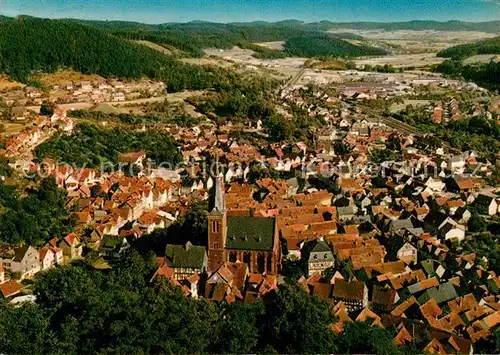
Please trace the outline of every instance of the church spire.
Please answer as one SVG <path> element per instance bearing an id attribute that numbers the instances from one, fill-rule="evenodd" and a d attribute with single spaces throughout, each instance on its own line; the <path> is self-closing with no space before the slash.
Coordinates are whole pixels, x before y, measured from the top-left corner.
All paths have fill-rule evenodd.
<path id="1" fill-rule="evenodd" d="M 216 176 L 215 187 L 215 196 L 214 203 L 213 212 L 217 212 L 224 213 L 225 211 L 224 190 L 223 183 L 222 178 L 223 180 L 223 176 Z"/>
<path id="2" fill-rule="evenodd" d="M 224 187 L 223 180 L 223 176 L 219 171 L 219 165 L 218 154 L 216 154 L 216 160 L 215 165 L 216 163 L 215 170 L 216 168 L 215 175 L 215 190 L 214 203 L 213 207 L 212 212 L 216 212 L 223 213 L 225 212 Z"/>

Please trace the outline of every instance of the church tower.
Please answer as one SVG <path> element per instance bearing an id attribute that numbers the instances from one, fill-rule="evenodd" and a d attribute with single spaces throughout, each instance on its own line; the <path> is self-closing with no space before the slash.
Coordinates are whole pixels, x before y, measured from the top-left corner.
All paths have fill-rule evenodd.
<path id="1" fill-rule="evenodd" d="M 211 211 L 208 216 L 208 271 L 213 272 L 225 261 L 225 247 L 227 228 L 226 208 L 225 207 L 224 195 L 223 176 L 217 176 L 216 178 L 214 190 L 215 190 L 214 203 Z"/>

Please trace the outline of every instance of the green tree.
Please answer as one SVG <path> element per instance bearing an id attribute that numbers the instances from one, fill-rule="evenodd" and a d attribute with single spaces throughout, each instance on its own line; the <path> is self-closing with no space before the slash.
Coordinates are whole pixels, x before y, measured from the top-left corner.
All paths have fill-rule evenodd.
<path id="1" fill-rule="evenodd" d="M 469 231 L 478 233 L 481 232 L 485 232 L 487 229 L 488 224 L 487 221 L 476 212 L 472 212 L 471 216 L 468 222 L 468 225 Z"/>
<path id="2" fill-rule="evenodd" d="M 394 334 L 388 330 L 376 326 L 372 326 L 369 322 L 365 323 L 355 322 L 344 323 L 344 331 L 340 334 L 336 340 L 339 348 L 343 353 L 352 354 L 359 354 L 374 353 L 382 355 L 389 354 L 398 354 L 399 350 L 392 344 Z"/>
<path id="3" fill-rule="evenodd" d="M 262 316 L 264 312 L 264 308 L 262 302 L 251 304 L 236 302 L 229 304 L 221 304 L 222 320 L 218 325 L 219 332 L 218 339 L 213 347 L 213 351 L 217 353 L 230 353 L 235 354 L 254 353 L 259 339 L 261 335 L 257 323 L 257 319 Z"/>
<path id="4" fill-rule="evenodd" d="M 282 285 L 278 291 L 268 296 L 265 300 L 265 314 L 261 320 L 263 333 L 262 342 L 269 345 L 280 353 L 331 353 L 336 351 L 333 332 L 328 328 L 334 319 L 328 304 L 316 297 L 308 297 L 304 290 L 297 285 Z"/>

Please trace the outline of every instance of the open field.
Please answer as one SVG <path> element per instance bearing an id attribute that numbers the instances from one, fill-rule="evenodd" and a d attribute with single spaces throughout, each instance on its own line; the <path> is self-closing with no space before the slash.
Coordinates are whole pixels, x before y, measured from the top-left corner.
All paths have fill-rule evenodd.
<path id="1" fill-rule="evenodd" d="M 354 61 L 357 66 L 372 65 L 383 65 L 387 64 L 391 65 L 395 67 L 420 67 L 432 65 L 441 63 L 446 59 L 437 57 L 436 58 L 436 53 L 421 53 L 417 54 L 401 54 L 367 58 L 355 60 Z"/>
<path id="2" fill-rule="evenodd" d="M 136 41 L 132 41 L 138 44 L 141 44 L 146 46 L 163 53 L 167 55 L 171 55 L 172 53 L 173 52 L 159 45 L 149 41 L 142 40 L 138 40 Z"/>
<path id="3" fill-rule="evenodd" d="M 0 91 L 5 90 L 9 90 L 24 86 L 24 85 L 18 82 L 10 80 L 8 76 L 6 75 L 0 75 Z"/>
<path id="4" fill-rule="evenodd" d="M 245 69 L 264 70 L 266 75 L 271 75 L 279 79 L 283 79 L 298 74 L 306 61 L 306 58 L 295 57 L 270 60 L 258 59 L 253 57 L 254 51 L 247 49 L 243 49 L 236 46 L 229 50 L 208 49 L 204 50 L 207 56 L 219 58 L 227 62 L 240 65 L 245 65 Z"/>
<path id="5" fill-rule="evenodd" d="M 390 109 L 391 113 L 393 113 L 398 112 L 406 108 L 406 106 L 411 105 L 415 107 L 428 105 L 432 102 L 429 100 L 405 100 L 403 104 L 396 103 L 391 105 Z"/>
<path id="6" fill-rule="evenodd" d="M 490 54 L 485 54 L 483 55 L 478 55 L 470 57 L 466 59 L 465 59 L 463 63 L 467 65 L 467 64 L 484 63 L 488 63 L 491 61 L 499 62 L 500 60 L 500 55 Z"/>
<path id="7" fill-rule="evenodd" d="M 275 50 L 283 50 L 284 48 L 285 41 L 271 41 L 273 42 L 269 42 L 253 43 L 256 45 Z"/>
<path id="8" fill-rule="evenodd" d="M 61 70 L 54 73 L 48 73 L 38 74 L 31 79 L 40 81 L 44 86 L 50 86 L 59 85 L 63 83 L 84 81 L 101 82 L 105 82 L 106 79 L 98 75 L 88 75 L 69 70 Z"/>
<path id="9" fill-rule="evenodd" d="M 496 34 L 471 31 L 441 31 L 427 30 L 423 31 L 405 30 L 395 31 L 339 29 L 331 32 L 351 32 L 363 36 L 367 42 L 374 42 L 374 44 L 388 43 L 393 46 L 396 52 L 416 53 L 431 52 L 437 52 L 443 49 L 457 45 L 476 41 L 497 36 Z"/>

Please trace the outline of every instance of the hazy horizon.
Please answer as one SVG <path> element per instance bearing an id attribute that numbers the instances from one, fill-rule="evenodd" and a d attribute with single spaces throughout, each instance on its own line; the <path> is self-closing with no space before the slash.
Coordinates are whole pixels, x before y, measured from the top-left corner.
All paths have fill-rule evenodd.
<path id="1" fill-rule="evenodd" d="M 92 20 L 127 21 L 154 23 L 201 21 L 224 23 L 262 21 L 273 22 L 293 19 L 306 22 L 330 21 L 335 22 L 402 22 L 420 20 L 447 21 L 454 20 L 476 22 L 500 20 L 500 0 L 375 0 L 357 0 L 355 4 L 350 0 L 193 0 L 189 1 L 173 0 L 86 0 L 0 0 L 0 14 L 7 16 L 27 15 L 50 18 L 70 18 Z"/>

